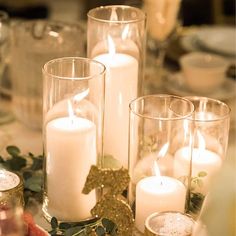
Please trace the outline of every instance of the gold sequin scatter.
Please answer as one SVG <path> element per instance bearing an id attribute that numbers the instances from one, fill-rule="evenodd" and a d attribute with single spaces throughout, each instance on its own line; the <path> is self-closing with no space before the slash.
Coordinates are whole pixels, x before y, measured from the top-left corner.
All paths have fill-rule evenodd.
<path id="1" fill-rule="evenodd" d="M 117 225 L 118 229 L 118 235 L 125 236 L 131 236 L 133 228 L 134 222 L 132 211 L 130 207 L 125 200 L 120 195 L 120 197 L 109 195 L 105 195 L 96 205 L 91 211 L 91 212 L 93 216 L 97 216 L 102 218 L 106 218 L 112 221 Z"/>
<path id="2" fill-rule="evenodd" d="M 85 194 L 87 194 L 92 190 L 96 188 L 104 188 L 108 189 L 108 194 L 115 195 L 120 194 L 125 190 L 129 183 L 130 179 L 128 172 L 128 170 L 124 168 L 123 167 L 117 170 L 107 169 L 100 169 L 96 166 L 92 165 L 91 168 L 86 180 L 86 182 L 82 192 Z"/>

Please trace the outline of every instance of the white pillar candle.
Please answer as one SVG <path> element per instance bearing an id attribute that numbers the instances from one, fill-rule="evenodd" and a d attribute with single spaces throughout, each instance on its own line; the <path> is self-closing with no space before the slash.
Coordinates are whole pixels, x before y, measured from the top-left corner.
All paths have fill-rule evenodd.
<path id="1" fill-rule="evenodd" d="M 129 104 L 133 99 L 137 97 L 138 77 L 138 63 L 137 59 L 127 54 L 117 53 L 108 53 L 106 54 L 101 54 L 93 58 L 93 59 L 98 61 L 102 63 L 106 66 L 107 71 L 106 78 L 105 101 L 105 115 L 104 138 L 104 153 L 112 155 L 115 158 L 120 161 L 120 162 L 124 167 L 128 167 L 128 135 L 129 113 Z"/>
<path id="2" fill-rule="evenodd" d="M 203 184 L 198 190 L 200 193 L 205 194 L 208 192 L 210 182 L 215 173 L 219 170 L 222 164 L 222 161 L 220 156 L 213 152 L 206 149 L 197 148 L 193 148 L 192 157 L 192 177 L 196 177 L 201 172 L 206 172 L 207 175 L 202 178 L 203 182 Z M 175 166 L 174 170 L 175 172 L 174 176 L 177 178 L 188 174 L 190 162 L 191 154 L 191 149 L 188 147 L 183 147 L 176 151 L 174 158 Z"/>
<path id="3" fill-rule="evenodd" d="M 49 214 L 56 217 L 60 220 L 69 221 L 76 221 L 90 217 L 90 211 L 96 203 L 96 196 L 94 191 L 85 196 L 82 192 L 83 187 L 92 164 L 96 164 L 96 127 L 94 123 L 84 118 L 72 117 L 74 118 L 66 117 L 55 119 L 49 122 L 46 127 L 46 143 L 47 167 L 46 171 L 47 175 L 47 187 L 48 208 Z"/>
<path id="4" fill-rule="evenodd" d="M 186 189 L 184 185 L 178 180 L 170 177 L 164 176 L 151 176 L 143 179 L 139 181 L 136 187 L 136 205 L 135 224 L 138 229 L 142 232 L 144 232 L 144 226 L 146 218 L 151 214 L 155 212 L 167 211 L 170 210 L 184 212 L 185 204 L 186 193 Z"/>

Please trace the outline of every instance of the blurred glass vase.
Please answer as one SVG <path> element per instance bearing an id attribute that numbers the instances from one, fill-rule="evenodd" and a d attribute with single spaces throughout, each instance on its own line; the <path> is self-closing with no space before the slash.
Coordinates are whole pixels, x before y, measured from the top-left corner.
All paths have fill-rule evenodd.
<path id="1" fill-rule="evenodd" d="M 30 21 L 21 21 L 13 25 L 12 36 L 11 65 L 10 69 L 12 82 L 13 96 L 12 95 L 13 103 L 13 112 L 18 119 L 31 128 L 41 129 L 42 123 L 42 67 L 47 61 L 64 56 L 83 56 L 85 52 L 84 41 L 84 32 L 81 26 L 77 24 L 72 24 L 46 20 L 34 20 Z"/>

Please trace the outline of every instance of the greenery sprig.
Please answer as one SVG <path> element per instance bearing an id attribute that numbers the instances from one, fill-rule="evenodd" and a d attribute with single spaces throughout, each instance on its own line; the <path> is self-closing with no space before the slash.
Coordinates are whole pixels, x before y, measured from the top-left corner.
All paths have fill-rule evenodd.
<path id="1" fill-rule="evenodd" d="M 30 152 L 26 155 L 21 154 L 21 152 L 19 148 L 15 146 L 8 146 L 6 147 L 7 155 L 9 156 L 4 157 L 0 156 L 0 165 L 4 168 L 10 171 L 12 171 L 16 173 L 23 178 L 24 186 L 24 198 L 26 205 L 30 197 L 34 198 L 35 199 L 40 202 L 42 202 L 42 195 L 43 175 L 42 171 L 43 163 L 43 156 L 41 155 L 36 156 Z"/>
<path id="2" fill-rule="evenodd" d="M 97 218 L 80 223 L 72 222 L 71 223 L 65 222 L 61 222 L 59 223 L 57 219 L 54 216 L 51 220 L 51 226 L 52 230 L 50 231 L 49 232 L 51 236 L 63 235 L 68 236 L 104 236 L 108 235 L 115 236 L 117 235 L 117 227 L 113 222 L 108 219 L 105 218 L 101 219 L 97 219 Z"/>

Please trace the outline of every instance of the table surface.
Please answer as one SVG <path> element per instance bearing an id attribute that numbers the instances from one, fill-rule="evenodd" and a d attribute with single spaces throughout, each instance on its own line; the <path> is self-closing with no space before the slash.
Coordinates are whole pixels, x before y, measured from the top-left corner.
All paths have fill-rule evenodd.
<path id="1" fill-rule="evenodd" d="M 5 148 L 8 145 L 15 145 L 20 148 L 22 153 L 26 153 L 30 152 L 36 155 L 38 154 L 42 154 L 43 147 L 42 140 L 42 135 L 41 131 L 37 130 L 33 130 L 27 127 L 15 119 L 13 119 L 10 123 L 0 124 L 0 153 L 3 157 L 6 153 Z M 157 69 L 155 65 L 155 57 L 148 55 L 147 60 L 145 71 L 144 88 L 145 88 L 144 93 L 146 94 L 169 93 L 168 89 L 166 85 L 160 77 Z M 225 101 L 231 108 L 231 118 L 228 148 L 227 158 L 234 158 L 236 151 L 236 96 L 235 96 Z M 33 214 L 35 218 L 36 223 L 46 229 L 50 229 L 49 225 L 43 217 L 40 205 L 31 204 L 28 207 Z M 2 107 L 8 107 L 10 110 L 11 101 L 1 99 L 0 103 Z"/>

